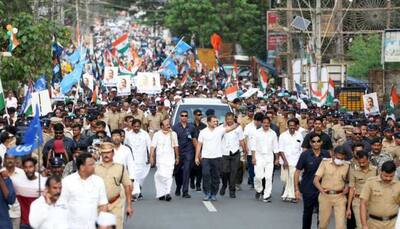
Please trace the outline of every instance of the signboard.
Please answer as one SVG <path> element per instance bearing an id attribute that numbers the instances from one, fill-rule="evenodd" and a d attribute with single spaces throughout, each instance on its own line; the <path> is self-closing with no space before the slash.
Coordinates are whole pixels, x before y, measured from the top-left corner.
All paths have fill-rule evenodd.
<path id="1" fill-rule="evenodd" d="M 383 45 L 382 50 L 383 48 L 383 62 L 400 62 L 400 30 L 385 30 L 383 37 Z"/>
<path id="2" fill-rule="evenodd" d="M 267 24 L 268 30 L 272 30 L 280 28 L 279 27 L 279 16 L 277 11 L 267 11 Z"/>
<path id="3" fill-rule="evenodd" d="M 215 51 L 212 49 L 202 48 L 198 48 L 197 51 L 199 59 L 199 60 L 205 68 L 205 65 L 208 69 L 212 69 L 215 67 L 217 67 L 215 56 Z"/>
<path id="4" fill-rule="evenodd" d="M 270 33 L 268 37 L 267 44 L 267 50 L 270 51 L 275 51 L 276 49 L 287 41 L 287 35 L 282 33 Z"/>
<path id="5" fill-rule="evenodd" d="M 160 72 L 139 72 L 136 77 L 137 78 L 136 80 L 137 92 L 140 93 L 154 94 L 162 92 L 161 91 L 160 76 Z"/>

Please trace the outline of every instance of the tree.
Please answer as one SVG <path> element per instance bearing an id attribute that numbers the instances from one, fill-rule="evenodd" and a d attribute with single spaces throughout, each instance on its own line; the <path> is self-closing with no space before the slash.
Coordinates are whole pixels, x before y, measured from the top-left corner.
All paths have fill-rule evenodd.
<path id="1" fill-rule="evenodd" d="M 381 37 L 377 35 L 370 35 L 366 36 L 359 36 L 354 39 L 351 44 L 349 48 L 348 53 L 350 57 L 353 62 L 350 65 L 348 71 L 349 75 L 357 77 L 367 77 L 370 70 L 374 69 L 378 69 L 382 68 L 381 63 Z"/>
<path id="2" fill-rule="evenodd" d="M 165 24 L 175 35 L 190 37 L 192 33 L 197 35 L 201 47 L 210 47 L 210 37 L 215 31 L 221 36 L 225 42 L 239 43 L 248 55 L 254 55 L 265 56 L 265 49 L 260 49 L 260 44 L 264 45 L 264 39 L 262 13 L 257 4 L 252 4 L 245 0 L 204 0 L 200 1 L 196 0 L 172 0 L 167 3 L 166 10 Z"/>
<path id="3" fill-rule="evenodd" d="M 5 18 L 5 24 L 10 24 L 19 30 L 17 38 L 21 43 L 13 52 L 11 57 L 3 57 L 0 61 L 0 76 L 2 80 L 4 89 L 10 88 L 14 89 L 18 87 L 20 82 L 25 82 L 29 79 L 35 80 L 40 75 L 44 74 L 49 80 L 52 75 L 52 61 L 51 44 L 52 34 L 56 34 L 59 42 L 64 45 L 68 44 L 71 36 L 70 31 L 65 27 L 50 21 L 43 19 L 35 23 L 31 14 L 25 13 L 14 14 L 13 18 Z M 5 50 L 8 44 L 8 40 L 6 38 L 6 30 L 3 28 L 0 38 L 0 45 L 1 49 Z"/>

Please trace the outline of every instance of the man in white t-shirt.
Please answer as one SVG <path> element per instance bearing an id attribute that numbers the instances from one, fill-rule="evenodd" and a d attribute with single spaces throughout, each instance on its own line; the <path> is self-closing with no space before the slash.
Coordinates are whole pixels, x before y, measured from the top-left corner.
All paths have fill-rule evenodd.
<path id="1" fill-rule="evenodd" d="M 218 118 L 214 115 L 209 115 L 207 118 L 208 127 L 202 130 L 201 131 L 198 138 L 198 143 L 196 147 L 196 154 L 195 163 L 200 166 L 200 158 L 202 165 L 203 189 L 205 196 L 203 200 L 208 201 L 216 201 L 216 195 L 219 189 L 220 175 L 222 167 L 222 138 L 224 134 L 233 130 L 237 128 L 239 125 L 235 123 L 234 125 L 230 126 L 218 126 Z"/>
<path id="2" fill-rule="evenodd" d="M 161 125 L 161 130 L 157 131 L 154 135 L 152 141 L 150 149 L 150 165 L 157 165 L 157 170 L 154 176 L 155 181 L 156 193 L 156 197 L 160 200 L 164 200 L 169 201 L 172 199 L 170 195 L 171 188 L 173 181 L 173 174 L 174 166 L 179 164 L 179 152 L 177 136 L 175 132 L 171 130 L 170 123 L 169 119 L 164 119 Z"/>

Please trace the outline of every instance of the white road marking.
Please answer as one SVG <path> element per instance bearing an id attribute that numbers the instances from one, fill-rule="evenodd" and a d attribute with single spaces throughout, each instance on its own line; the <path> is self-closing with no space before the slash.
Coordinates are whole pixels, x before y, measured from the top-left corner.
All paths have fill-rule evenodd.
<path id="1" fill-rule="evenodd" d="M 210 201 L 203 201 L 203 203 L 209 212 L 217 212 L 217 210 L 214 206 Z"/>

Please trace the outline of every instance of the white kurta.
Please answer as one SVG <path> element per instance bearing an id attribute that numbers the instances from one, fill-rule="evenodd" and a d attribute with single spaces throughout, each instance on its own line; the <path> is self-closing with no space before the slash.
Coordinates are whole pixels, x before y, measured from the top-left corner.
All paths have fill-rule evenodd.
<path id="1" fill-rule="evenodd" d="M 116 163 L 124 165 L 127 168 L 129 176 L 130 179 L 134 179 L 135 175 L 134 176 L 135 168 L 134 161 L 132 152 L 131 151 L 128 147 L 124 145 L 120 145 L 119 147 L 114 149 L 114 154 L 113 161 Z"/>
<path id="2" fill-rule="evenodd" d="M 257 128 L 253 120 L 253 122 L 250 123 L 246 125 L 244 129 L 244 133 L 243 133 L 246 140 L 246 144 L 248 149 L 248 155 L 252 155 L 251 150 L 251 145 L 254 141 L 255 140 L 251 140 L 255 137 L 255 133 L 257 130 Z"/>
<path id="3" fill-rule="evenodd" d="M 265 186 L 263 198 L 270 197 L 272 189 L 272 179 L 274 163 L 274 153 L 278 153 L 278 141 L 276 133 L 271 129 L 266 132 L 263 128 L 259 128 L 256 132 L 254 139 L 252 139 L 251 150 L 256 152 L 256 164 L 254 167 L 255 174 L 254 183 L 255 189 L 257 192 L 261 192 L 263 188 L 262 181 L 265 177 Z"/>
<path id="4" fill-rule="evenodd" d="M 154 176 L 156 189 L 156 197 L 158 198 L 166 195 L 170 193 L 173 179 L 172 177 L 174 168 L 175 158 L 174 147 L 178 147 L 177 134 L 173 131 L 168 132 L 170 133 L 164 134 L 161 129 L 155 133 L 152 140 L 151 146 L 156 149 L 156 162 L 157 170 Z"/>
<path id="5" fill-rule="evenodd" d="M 67 208 L 66 204 L 61 202 L 62 201 L 58 201 L 53 205 L 49 205 L 45 202 L 45 198 L 42 196 L 37 199 L 31 204 L 30 209 L 29 218 L 30 226 L 36 229 L 68 229 L 67 212 Z"/>
<path id="6" fill-rule="evenodd" d="M 150 151 L 151 140 L 149 134 L 143 130 L 141 130 L 137 133 L 130 131 L 125 137 L 125 144 L 131 147 L 133 154 L 135 167 L 134 178 L 141 185 L 143 185 L 144 180 L 149 172 L 150 166 L 148 162 L 148 154 Z"/>
<path id="7" fill-rule="evenodd" d="M 104 181 L 99 177 L 95 175 L 92 175 L 84 181 L 77 172 L 70 175 L 63 179 L 62 184 L 62 190 L 60 198 L 60 201 L 67 204 L 68 211 L 67 215 L 67 219 L 69 224 L 69 229 L 94 229 L 98 211 L 98 206 L 108 204 L 108 201 Z"/>

